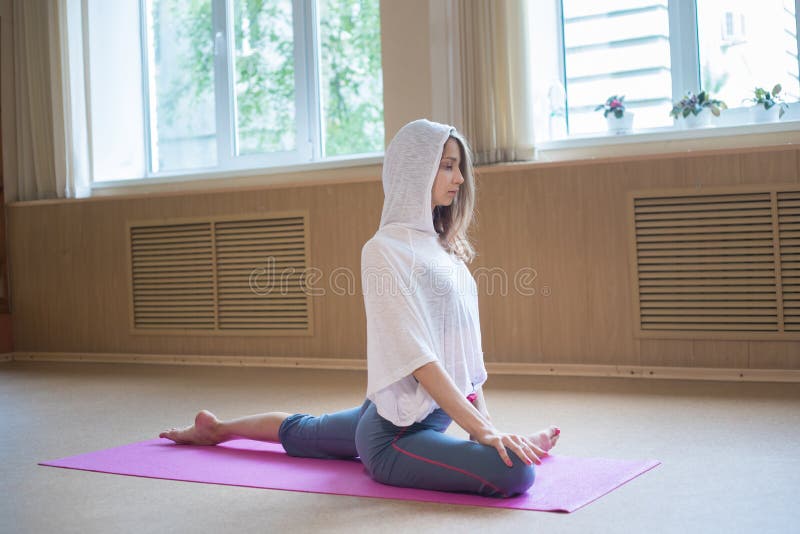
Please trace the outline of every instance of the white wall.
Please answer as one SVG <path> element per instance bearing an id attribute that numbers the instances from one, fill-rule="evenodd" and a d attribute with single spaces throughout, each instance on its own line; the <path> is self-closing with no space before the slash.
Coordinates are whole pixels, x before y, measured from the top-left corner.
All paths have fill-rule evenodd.
<path id="1" fill-rule="evenodd" d="M 384 109 L 385 136 L 387 144 L 395 134 L 404 124 L 419 118 L 432 118 L 431 68 L 429 26 L 429 0 L 380 0 Z"/>

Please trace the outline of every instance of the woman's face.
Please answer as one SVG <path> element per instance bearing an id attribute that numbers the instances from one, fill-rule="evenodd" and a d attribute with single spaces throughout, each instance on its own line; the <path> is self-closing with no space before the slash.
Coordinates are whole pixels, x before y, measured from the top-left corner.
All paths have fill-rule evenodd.
<path id="1" fill-rule="evenodd" d="M 448 206 L 452 204 L 464 179 L 460 170 L 460 148 L 458 142 L 453 138 L 448 138 L 444 148 L 439 168 L 432 187 L 432 210 L 438 205 Z"/>

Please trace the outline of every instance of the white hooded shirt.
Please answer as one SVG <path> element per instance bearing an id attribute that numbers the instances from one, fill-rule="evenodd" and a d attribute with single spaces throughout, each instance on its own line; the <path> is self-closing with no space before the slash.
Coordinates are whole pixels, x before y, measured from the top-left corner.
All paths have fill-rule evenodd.
<path id="1" fill-rule="evenodd" d="M 389 144 L 385 153 L 382 177 L 384 202 L 380 226 L 376 234 L 362 247 L 361 268 L 367 327 L 368 384 L 366 397 L 375 404 L 379 415 L 398 426 L 408 426 L 424 419 L 439 406 L 411 373 L 429 362 L 439 362 L 465 396 L 477 390 L 487 379 L 481 343 L 476 282 L 463 261 L 443 248 L 434 229 L 431 205 L 431 191 L 440 163 L 444 146 L 453 127 L 424 120 L 418 120 L 404 126 Z"/>

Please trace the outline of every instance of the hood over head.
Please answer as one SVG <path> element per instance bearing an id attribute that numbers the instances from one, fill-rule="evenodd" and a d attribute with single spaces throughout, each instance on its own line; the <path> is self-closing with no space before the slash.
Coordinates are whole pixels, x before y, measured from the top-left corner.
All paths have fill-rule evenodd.
<path id="1" fill-rule="evenodd" d="M 388 224 L 398 224 L 430 234 L 437 235 L 433 225 L 431 205 L 431 192 L 441 159 L 444 146 L 449 136 L 455 129 L 451 126 L 421 119 L 407 124 L 399 130 L 390 143 L 385 152 L 382 175 L 384 199 L 380 228 Z"/>

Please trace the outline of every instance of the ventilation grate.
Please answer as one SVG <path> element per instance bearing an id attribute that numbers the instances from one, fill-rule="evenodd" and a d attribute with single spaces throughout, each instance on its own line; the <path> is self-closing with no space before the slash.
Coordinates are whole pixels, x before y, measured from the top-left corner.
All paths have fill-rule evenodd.
<path id="1" fill-rule="evenodd" d="M 130 223 L 129 228 L 131 257 L 132 323 L 134 332 L 157 330 L 161 333 L 184 333 L 188 330 L 219 334 L 311 335 L 310 297 L 303 284 L 308 261 L 307 217 L 305 212 L 258 217 L 218 218 L 190 222 Z"/>
<path id="2" fill-rule="evenodd" d="M 800 191 L 782 191 L 777 194 L 780 251 L 781 277 L 784 323 L 785 331 L 800 332 Z"/>
<path id="3" fill-rule="evenodd" d="M 214 327 L 214 286 L 212 262 L 211 229 L 210 223 L 187 224 L 138 227 L 130 228 L 134 322 L 135 328 L 158 329 L 208 329 Z"/>
<path id="4" fill-rule="evenodd" d="M 770 192 L 665 196 L 633 199 L 640 328 L 644 331 L 780 332 L 773 219 L 773 205 Z M 787 240 L 797 243 L 800 232 L 792 232 L 787 224 Z M 797 276 L 797 263 L 788 273 Z"/>
<path id="5" fill-rule="evenodd" d="M 216 259 L 218 282 L 219 329 L 307 329 L 308 321 L 307 295 L 301 290 L 301 276 L 306 266 L 305 233 L 303 218 L 219 222 L 215 224 L 216 246 Z"/>

